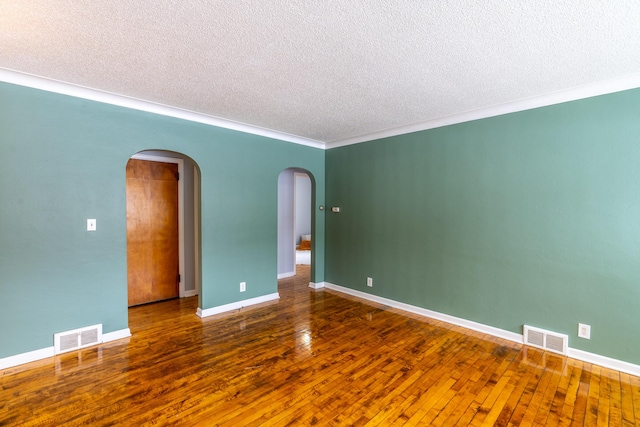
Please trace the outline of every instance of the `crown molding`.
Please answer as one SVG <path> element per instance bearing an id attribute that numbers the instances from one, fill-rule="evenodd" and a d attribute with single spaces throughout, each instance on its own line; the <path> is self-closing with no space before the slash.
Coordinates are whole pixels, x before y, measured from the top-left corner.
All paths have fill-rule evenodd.
<path id="1" fill-rule="evenodd" d="M 330 149 L 421 131 L 492 117 L 573 101 L 632 89 L 640 88 L 640 73 L 618 78 L 597 82 L 590 84 L 532 97 L 442 117 L 422 122 L 361 135 L 336 141 L 326 143 L 325 148 Z"/>
<path id="2" fill-rule="evenodd" d="M 640 88 L 640 74 L 635 74 L 585 85 L 550 93 L 442 117 L 426 121 L 370 133 L 330 142 L 325 142 L 247 124 L 139 99 L 37 76 L 0 67 L 0 82 L 4 82 L 46 91 L 166 116 L 284 141 L 320 149 L 330 149 L 442 127 L 542 107 L 633 89 Z"/>
<path id="3" fill-rule="evenodd" d="M 4 82 L 74 97 L 137 110 L 228 129 L 316 148 L 324 149 L 325 145 L 323 142 L 247 124 L 165 105 L 77 85 L 12 70 L 0 67 L 0 82 Z"/>

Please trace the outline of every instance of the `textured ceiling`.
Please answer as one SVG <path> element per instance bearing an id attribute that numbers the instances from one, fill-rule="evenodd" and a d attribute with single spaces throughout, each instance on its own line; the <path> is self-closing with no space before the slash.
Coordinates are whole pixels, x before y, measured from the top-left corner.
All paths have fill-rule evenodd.
<path id="1" fill-rule="evenodd" d="M 640 2 L 636 0 L 425 1 L 411 0 L 258 0 L 0 0 L 0 67 L 192 111 L 323 142 L 330 143 L 597 82 L 640 73 Z"/>

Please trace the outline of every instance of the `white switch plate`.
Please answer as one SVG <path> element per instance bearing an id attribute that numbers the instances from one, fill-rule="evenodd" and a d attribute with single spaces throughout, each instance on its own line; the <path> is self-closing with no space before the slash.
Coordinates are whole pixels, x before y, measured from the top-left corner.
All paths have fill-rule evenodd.
<path id="1" fill-rule="evenodd" d="M 96 219 L 87 219 L 87 231 L 96 231 L 97 229 L 97 224 Z"/>
<path id="2" fill-rule="evenodd" d="M 368 287 L 372 287 L 373 286 L 372 283 L 372 279 L 371 277 L 367 277 L 367 285 Z"/>
<path id="3" fill-rule="evenodd" d="M 578 334 L 579 337 L 586 339 L 590 339 L 590 325 L 579 323 Z"/>
<path id="4" fill-rule="evenodd" d="M 246 290 L 246 282 L 240 282 L 240 292 L 245 292 Z"/>

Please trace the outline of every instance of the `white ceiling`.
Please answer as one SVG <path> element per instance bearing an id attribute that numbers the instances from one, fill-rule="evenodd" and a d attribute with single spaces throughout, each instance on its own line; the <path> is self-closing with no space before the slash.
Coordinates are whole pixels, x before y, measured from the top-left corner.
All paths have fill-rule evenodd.
<path id="1" fill-rule="evenodd" d="M 554 0 L 486 1 L 353 0 L 0 0 L 0 67 L 237 122 L 334 145 L 389 131 L 467 112 L 604 81 L 640 74 L 640 2 L 636 0 Z"/>

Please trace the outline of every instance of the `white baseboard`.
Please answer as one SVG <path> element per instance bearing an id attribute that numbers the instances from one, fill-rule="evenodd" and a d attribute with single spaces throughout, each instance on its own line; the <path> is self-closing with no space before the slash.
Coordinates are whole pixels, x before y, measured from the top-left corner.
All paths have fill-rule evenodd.
<path id="1" fill-rule="evenodd" d="M 334 290 L 370 301 L 382 304 L 409 312 L 438 320 L 515 342 L 524 345 L 524 338 L 522 334 L 515 333 L 498 328 L 426 309 L 353 289 L 344 287 L 327 282 L 322 282 L 326 289 Z M 568 357 L 633 375 L 640 376 L 640 365 L 635 364 L 576 349 L 568 348 Z"/>
<path id="2" fill-rule="evenodd" d="M 374 302 L 386 305 L 416 314 L 442 321 L 476 331 L 488 334 L 515 342 L 519 343 L 523 343 L 523 335 L 468 320 L 426 309 L 386 298 L 325 282 L 325 288 L 331 289 Z"/>
<path id="3" fill-rule="evenodd" d="M 593 364 L 612 369 L 629 374 L 637 376 L 640 376 L 640 365 L 638 365 L 596 354 L 577 349 L 569 348 L 568 351 L 568 356 L 572 358 Z"/>
<path id="4" fill-rule="evenodd" d="M 131 333 L 129 328 L 119 330 L 103 334 L 102 336 L 103 340 L 102 342 L 104 343 L 124 338 L 130 337 Z"/>
<path id="5" fill-rule="evenodd" d="M 266 302 L 279 299 L 279 293 L 275 293 L 266 295 L 249 299 L 227 304 L 215 307 L 204 309 L 198 308 L 196 314 L 197 315 L 202 318 L 213 315 L 246 307 L 249 306 Z"/>
<path id="6" fill-rule="evenodd" d="M 187 290 L 189 291 L 184 291 L 183 295 L 180 297 L 185 298 L 199 295 L 197 290 Z"/>
<path id="7" fill-rule="evenodd" d="M 277 277 L 278 280 L 281 279 L 295 276 L 296 274 L 296 272 L 294 271 L 290 271 L 292 272 L 282 273 L 278 274 Z"/>
<path id="8" fill-rule="evenodd" d="M 54 356 L 54 346 L 49 347 L 20 354 L 12 356 L 7 357 L 0 359 L 0 369 L 5 369 L 27 363 L 43 359 Z"/>
<path id="9" fill-rule="evenodd" d="M 313 283 L 315 282 L 310 282 L 309 285 L 309 287 L 314 289 L 316 290 L 321 289 L 325 287 L 325 282 L 321 282 Z"/>
<path id="10" fill-rule="evenodd" d="M 54 356 L 54 346 L 45 348 L 19 354 L 0 359 L 0 369 L 5 369 Z M 124 329 L 108 333 L 102 335 L 102 342 L 104 343 L 131 336 L 129 328 Z"/>

